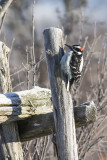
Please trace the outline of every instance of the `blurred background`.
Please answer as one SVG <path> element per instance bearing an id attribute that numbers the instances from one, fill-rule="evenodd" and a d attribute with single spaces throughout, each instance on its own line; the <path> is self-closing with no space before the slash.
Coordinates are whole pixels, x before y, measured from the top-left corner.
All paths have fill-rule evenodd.
<path id="1" fill-rule="evenodd" d="M 94 0 L 36 0 L 34 5 L 34 0 L 20 0 L 16 1 L 14 0 L 8 10 L 4 18 L 2 27 L 0 35 L 0 40 L 6 43 L 9 48 L 11 48 L 10 59 L 10 66 L 11 76 L 13 91 L 19 91 L 27 89 L 31 89 L 35 85 L 39 85 L 40 87 L 49 88 L 48 76 L 45 58 L 45 54 L 43 40 L 43 29 L 51 27 L 57 27 L 63 29 L 65 36 L 66 43 L 70 45 L 79 44 L 84 47 L 84 66 L 82 75 L 81 82 L 77 89 L 72 89 L 74 104 L 75 105 L 89 101 L 93 100 L 97 107 L 98 113 L 98 117 L 96 122 L 87 126 L 77 129 L 77 137 L 79 156 L 79 160 L 107 160 L 107 125 L 106 127 L 107 119 L 107 88 L 106 90 L 107 82 L 107 17 L 107 1 Z M 47 136 L 29 142 L 23 143 L 24 155 L 25 160 L 57 160 L 55 149 L 51 141 L 52 137 L 51 136 Z"/>

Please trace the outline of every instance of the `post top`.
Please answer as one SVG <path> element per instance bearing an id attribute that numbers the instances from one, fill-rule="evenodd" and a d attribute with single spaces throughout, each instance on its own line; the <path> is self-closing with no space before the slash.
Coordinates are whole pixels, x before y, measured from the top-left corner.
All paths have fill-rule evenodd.
<path id="1" fill-rule="evenodd" d="M 44 28 L 43 35 L 44 33 L 44 32 L 49 31 L 53 31 L 62 32 L 62 29 L 61 29 L 57 27 L 50 27 L 45 29 Z"/>

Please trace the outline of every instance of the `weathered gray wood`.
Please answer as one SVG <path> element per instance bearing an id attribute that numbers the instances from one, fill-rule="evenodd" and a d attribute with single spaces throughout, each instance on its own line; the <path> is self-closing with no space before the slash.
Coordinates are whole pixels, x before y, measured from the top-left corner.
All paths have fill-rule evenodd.
<path id="1" fill-rule="evenodd" d="M 33 102 L 36 106 L 34 107 L 37 107 L 47 105 L 48 102 L 49 104 L 51 97 L 51 91 L 49 89 L 37 87 L 34 87 L 34 89 L 22 91 L 17 92 L 13 92 L 4 94 L 0 94 L 0 107 L 7 106 L 30 106 L 28 105 L 32 106 L 33 104 Z"/>
<path id="2" fill-rule="evenodd" d="M 85 102 L 85 103 L 74 107 L 74 114 L 76 127 L 81 127 L 89 124 L 95 122 L 97 115 L 97 108 L 94 103 L 95 102 L 91 101 L 89 102 Z"/>
<path id="3" fill-rule="evenodd" d="M 56 140 L 58 152 L 58 158 L 61 160 L 78 160 L 77 148 L 76 139 L 75 128 L 74 117 L 72 101 L 71 94 L 68 92 L 67 92 L 65 83 L 61 74 L 60 67 L 60 61 L 63 54 L 63 34 L 61 29 L 55 28 L 51 28 L 44 30 L 44 40 L 46 55 L 48 68 L 48 72 L 49 76 L 51 89 L 52 93 L 52 98 L 54 109 L 54 116 L 56 132 Z"/>
<path id="4" fill-rule="evenodd" d="M 38 116 L 44 116 L 43 121 L 45 117 L 47 120 L 49 115 L 53 115 L 53 108 L 51 100 L 51 92 L 49 89 L 43 88 L 36 86 L 34 89 L 16 92 L 3 94 L 0 94 L 0 123 L 8 123 L 11 121 L 23 120 L 29 117 L 35 117 L 36 120 L 38 120 Z M 95 102 L 87 102 L 78 106 L 74 106 L 74 112 L 76 127 L 80 127 L 84 125 L 88 124 L 95 121 L 96 117 L 96 107 L 94 103 Z M 51 119 L 53 118 L 52 116 Z M 48 123 L 47 126 L 48 128 Z M 31 121 L 30 123 L 32 123 Z"/>
<path id="5" fill-rule="evenodd" d="M 35 89 L 23 91 L 17 92 L 12 93 L 0 94 L 0 123 L 4 123 L 11 121 L 15 121 L 24 119 L 30 117 L 34 115 L 47 114 L 51 112 L 52 112 L 51 94 L 50 90 L 38 87 L 33 88 Z"/>
<path id="6" fill-rule="evenodd" d="M 3 160 L 23 160 L 23 156 L 22 149 L 19 137 L 18 130 L 16 122 L 12 122 L 12 123 L 5 124 L 1 124 L 0 127 L 0 159 Z M 9 71 L 9 62 L 8 57 L 9 49 L 4 43 L 0 42 L 0 92 L 2 93 L 11 92 L 12 90 Z"/>
<path id="7" fill-rule="evenodd" d="M 21 121 L 18 122 L 18 124 L 20 136 L 21 141 L 27 141 L 36 138 L 49 135 L 55 133 L 55 128 L 53 114 L 52 108 L 50 106 L 51 111 L 48 112 L 44 114 L 39 114 L 31 117 L 25 120 Z M 96 107 L 93 101 L 89 102 L 87 102 L 78 106 L 75 106 L 74 109 L 74 113 L 76 128 L 84 126 L 82 125 L 87 125 L 95 121 L 96 119 Z M 47 107 L 49 107 L 48 105 Z"/>
<path id="8" fill-rule="evenodd" d="M 2 42 L 0 42 L 0 92 L 2 93 L 11 92 L 12 90 L 10 78 L 9 72 L 10 74 L 9 67 L 9 61 L 8 56 L 10 49 Z"/>

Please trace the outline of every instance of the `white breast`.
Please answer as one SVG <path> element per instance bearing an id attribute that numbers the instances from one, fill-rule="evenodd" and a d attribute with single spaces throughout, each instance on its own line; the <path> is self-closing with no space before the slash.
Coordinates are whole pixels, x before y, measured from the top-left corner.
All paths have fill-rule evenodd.
<path id="1" fill-rule="evenodd" d="M 82 71 L 83 67 L 83 56 L 81 59 L 80 68 L 80 73 Z"/>

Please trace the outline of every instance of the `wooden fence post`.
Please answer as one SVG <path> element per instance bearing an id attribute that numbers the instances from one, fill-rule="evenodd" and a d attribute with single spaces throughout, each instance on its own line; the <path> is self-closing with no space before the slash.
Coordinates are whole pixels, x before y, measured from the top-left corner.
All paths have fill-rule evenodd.
<path id="1" fill-rule="evenodd" d="M 18 131 L 17 124 L 16 122 L 10 122 L 12 123 L 5 124 L 1 124 L 0 127 L 0 160 L 23 160 L 23 156 L 22 147 L 20 142 L 19 135 Z M 4 43 L 0 42 L 0 92 L 2 93 L 11 92 L 12 90 L 10 78 L 9 65 L 9 58 L 8 60 L 9 54 L 9 49 Z"/>
<path id="2" fill-rule="evenodd" d="M 44 35 L 44 40 L 46 55 L 48 68 L 48 72 L 50 81 L 50 85 L 52 94 L 52 100 L 54 108 L 54 118 L 56 129 L 56 141 L 58 152 L 58 156 L 59 160 L 78 160 L 77 148 L 76 139 L 75 127 L 74 118 L 73 108 L 71 94 L 67 92 L 65 83 L 61 74 L 60 65 L 60 61 L 63 54 L 63 33 L 61 29 L 51 27 L 53 28 L 45 29 L 43 33 Z"/>

